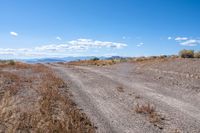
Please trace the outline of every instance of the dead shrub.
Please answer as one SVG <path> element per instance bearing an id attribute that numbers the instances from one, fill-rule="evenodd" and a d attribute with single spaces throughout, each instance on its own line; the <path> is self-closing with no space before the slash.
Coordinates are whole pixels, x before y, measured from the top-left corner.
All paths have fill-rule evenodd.
<path id="1" fill-rule="evenodd" d="M 136 95 L 135 98 L 136 99 L 140 99 L 142 97 L 140 95 Z"/>
<path id="2" fill-rule="evenodd" d="M 194 58 L 200 58 L 200 51 L 196 52 L 194 54 Z"/>
<path id="3" fill-rule="evenodd" d="M 122 86 L 118 86 L 120 87 L 117 87 L 117 91 L 122 92 L 124 92 L 124 88 Z"/>
<path id="4" fill-rule="evenodd" d="M 15 65 L 15 61 L 13 60 L 9 60 L 9 63 L 7 64 L 11 65 Z"/>
<path id="5" fill-rule="evenodd" d="M 147 106 L 145 103 L 145 105 L 141 105 L 141 107 L 138 103 L 135 108 L 136 113 L 149 114 L 153 114 L 151 113 L 155 112 L 155 107 L 150 105 L 148 102 Z"/>
<path id="6" fill-rule="evenodd" d="M 141 105 L 137 104 L 135 108 L 135 112 L 141 114 L 143 114 L 147 116 L 150 123 L 152 123 L 152 124 L 160 129 L 163 129 L 163 123 L 164 117 L 163 117 L 159 114 L 157 113 L 155 107 L 151 105 L 149 103 L 147 104 Z"/>
<path id="7" fill-rule="evenodd" d="M 19 69 L 27 69 L 32 67 L 32 65 L 21 62 L 16 62 L 15 65 L 16 68 Z"/>
<path id="8" fill-rule="evenodd" d="M 95 57 L 89 60 L 94 61 L 101 60 L 97 57 Z"/>
<path id="9" fill-rule="evenodd" d="M 192 50 L 184 50 L 186 49 L 182 50 L 179 52 L 179 56 L 182 58 L 194 58 L 194 51 Z"/>

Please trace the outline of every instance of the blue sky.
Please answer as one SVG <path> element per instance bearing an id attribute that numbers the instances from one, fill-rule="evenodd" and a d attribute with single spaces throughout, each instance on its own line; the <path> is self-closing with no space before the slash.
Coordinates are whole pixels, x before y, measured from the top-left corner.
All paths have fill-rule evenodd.
<path id="1" fill-rule="evenodd" d="M 200 20 L 200 0 L 114 0 L 31 0 L 0 0 L 0 58 L 24 58 L 47 57 L 81 56 L 86 56 L 90 55 L 99 56 L 109 56 L 113 55 L 128 56 L 142 56 L 166 54 L 175 54 L 182 49 L 187 49 L 200 50 L 200 32 L 199 28 Z"/>

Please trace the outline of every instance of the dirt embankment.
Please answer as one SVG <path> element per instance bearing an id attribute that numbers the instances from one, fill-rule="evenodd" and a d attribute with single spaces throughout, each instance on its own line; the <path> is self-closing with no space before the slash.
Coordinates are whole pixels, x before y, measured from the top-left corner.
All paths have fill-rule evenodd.
<path id="1" fill-rule="evenodd" d="M 95 128 L 85 114 L 77 108 L 75 103 L 71 99 L 71 95 L 68 91 L 68 84 L 63 82 L 62 80 L 55 76 L 54 72 L 51 69 L 39 64 L 37 65 L 31 65 L 20 63 L 14 64 L 0 64 L 0 132 L 22 132 L 26 133 L 31 132 L 46 132 L 50 133 L 57 132 L 95 132 Z"/>

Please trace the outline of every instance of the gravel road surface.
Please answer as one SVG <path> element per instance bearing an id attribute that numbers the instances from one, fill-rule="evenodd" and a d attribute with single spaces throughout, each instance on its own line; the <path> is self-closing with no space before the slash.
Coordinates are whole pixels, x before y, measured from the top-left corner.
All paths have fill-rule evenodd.
<path id="1" fill-rule="evenodd" d="M 65 82 L 70 83 L 69 86 L 70 90 L 73 95 L 73 100 L 77 103 L 78 107 L 82 109 L 97 127 L 97 132 L 102 133 L 154 133 L 158 132 L 175 133 L 200 133 L 200 79 L 196 78 L 188 78 L 187 80 L 188 75 L 183 73 L 170 70 L 163 70 L 159 68 L 140 67 L 138 64 L 132 63 L 121 63 L 115 65 L 102 67 L 94 66 L 77 66 L 57 64 L 47 65 L 54 69 L 57 75 L 62 78 Z M 152 123 L 146 115 L 135 112 L 136 105 L 144 105 L 149 104 L 155 107 L 156 113 L 160 115 L 161 121 L 158 123 Z"/>

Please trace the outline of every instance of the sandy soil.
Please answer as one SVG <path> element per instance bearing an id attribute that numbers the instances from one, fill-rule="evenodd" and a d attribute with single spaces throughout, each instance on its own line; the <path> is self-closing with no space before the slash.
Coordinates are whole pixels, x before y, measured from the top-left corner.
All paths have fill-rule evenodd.
<path id="1" fill-rule="evenodd" d="M 104 132 L 109 133 L 113 132 L 122 133 L 124 132 L 129 133 L 153 133 L 158 132 L 176 133 L 180 132 L 187 133 L 200 133 L 200 64 L 200 60 L 184 59 L 173 59 L 171 60 L 157 60 L 149 62 L 148 61 L 142 62 L 122 63 L 109 66 L 100 67 L 96 66 L 78 66 L 62 64 L 53 64 L 48 66 L 54 69 L 57 75 L 62 78 L 65 82 L 69 83 L 69 91 L 74 95 L 73 99 L 77 104 L 80 109 L 82 109 L 91 120 L 98 127 L 97 132 Z M 155 122 L 151 120 L 147 113 L 138 113 L 135 107 L 145 105 L 147 104 L 153 106 L 158 117 Z"/>

